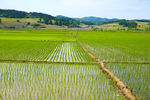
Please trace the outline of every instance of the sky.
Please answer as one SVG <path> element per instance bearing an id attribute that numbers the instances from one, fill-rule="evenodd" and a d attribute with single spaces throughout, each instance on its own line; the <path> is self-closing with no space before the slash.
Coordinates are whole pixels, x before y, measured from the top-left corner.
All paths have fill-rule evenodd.
<path id="1" fill-rule="evenodd" d="M 130 19 L 150 19 L 150 0 L 0 0 L 0 9 L 12 9 L 30 12 L 40 12 L 48 14 L 55 16 L 58 15 L 62 15 L 70 17 L 74 17 L 74 18 L 78 17 L 79 18 L 89 16 L 101 17 L 106 18 L 111 18 Z"/>

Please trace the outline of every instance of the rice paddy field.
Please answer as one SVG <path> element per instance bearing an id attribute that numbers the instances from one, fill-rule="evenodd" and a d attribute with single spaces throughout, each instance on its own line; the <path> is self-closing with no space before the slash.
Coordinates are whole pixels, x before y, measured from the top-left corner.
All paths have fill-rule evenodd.
<path id="1" fill-rule="evenodd" d="M 149 100 L 150 98 L 150 44 L 150 33 L 148 32 L 98 32 L 84 31 L 80 31 L 78 34 L 79 40 L 85 45 L 87 49 L 99 58 L 104 62 L 105 62 L 105 66 L 126 84 L 128 85 L 131 90 L 135 93 L 139 100 Z M 147 64 L 144 64 L 144 62 L 147 62 Z M 143 63 L 143 64 L 141 63 L 142 61 Z"/>
<path id="2" fill-rule="evenodd" d="M 38 41 L 42 40 L 45 41 L 43 40 L 48 41 L 75 41 L 77 40 L 73 37 L 75 36 L 73 35 L 67 31 L 63 30 L 65 31 L 55 30 L 42 30 L 44 31 L 38 30 L 34 30 L 35 29 L 31 30 L 0 30 L 0 40 L 38 40 Z"/>
<path id="3" fill-rule="evenodd" d="M 53 64 L 39 64 L 25 63 L 27 64 L 19 63 L 0 63 L 1 68 L 0 66 L 1 78 L 0 76 L 1 84 L 0 82 L 1 88 L 1 97 L 4 99 L 25 100 L 27 99 L 40 100 L 40 99 L 44 100 L 55 99 L 53 100 L 62 99 L 68 100 L 73 99 L 75 100 L 80 99 L 91 99 L 95 100 L 96 99 L 98 100 L 103 99 L 107 99 L 107 100 L 111 99 L 120 100 L 124 98 L 119 94 L 117 90 L 115 90 L 113 86 L 109 84 L 109 82 L 107 79 L 98 68 L 96 64 L 91 66 L 87 65 L 73 65 Z"/>
<path id="4" fill-rule="evenodd" d="M 71 100 L 124 100 L 125 98 L 115 86 L 114 87 L 113 81 L 108 78 L 102 71 L 99 67 L 98 63 L 87 54 L 83 49 L 79 43 L 80 40 L 84 44 L 87 49 L 97 57 L 104 61 L 106 67 L 125 83 L 133 92 L 137 96 L 139 100 L 150 100 L 150 77 L 149 79 L 150 73 L 149 64 L 120 63 L 124 61 L 128 62 L 150 62 L 150 46 L 148 45 L 150 42 L 150 33 L 136 33 L 130 32 L 125 33 L 113 32 L 115 33 L 105 32 L 80 31 L 76 35 L 77 31 L 67 30 L 0 30 L 0 99 L 5 100 Z M 78 37 L 79 41 L 77 40 L 76 36 Z M 44 63 L 49 62 L 51 63 Z"/>
<path id="5" fill-rule="evenodd" d="M 74 42 L 63 42 L 45 41 L 26 41 L 22 40 L 20 41 L 16 40 L 12 41 L 8 40 L 2 40 L 0 44 L 0 59 L 8 59 L 19 60 L 23 60 L 42 61 L 46 61 L 63 62 L 89 62 L 94 60 L 90 58 L 79 45 L 78 43 Z M 10 45 L 11 44 L 13 45 Z"/>
<path id="6" fill-rule="evenodd" d="M 128 85 L 139 98 L 139 100 L 149 100 L 150 96 L 150 76 L 149 78 L 150 74 L 150 64 L 120 64 L 122 63 L 115 64 L 109 63 L 105 65 L 108 67 L 106 68 L 110 69 L 110 71 L 114 73 L 122 80 L 127 84 L 128 84 Z"/>
<path id="7" fill-rule="evenodd" d="M 89 50 L 95 55 L 99 58 L 104 61 L 114 62 L 125 61 L 129 61 L 150 62 L 150 47 L 149 42 L 150 44 L 150 32 L 100 32 L 84 31 L 80 31 L 78 35 L 79 39 L 86 47 Z"/>

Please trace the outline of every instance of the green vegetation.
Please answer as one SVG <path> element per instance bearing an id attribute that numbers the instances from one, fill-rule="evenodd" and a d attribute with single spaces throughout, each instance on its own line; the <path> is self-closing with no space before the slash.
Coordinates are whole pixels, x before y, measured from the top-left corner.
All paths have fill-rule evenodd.
<path id="1" fill-rule="evenodd" d="M 20 20 L 17 20 L 17 22 L 20 22 Z"/>
<path id="2" fill-rule="evenodd" d="M 150 44 L 149 46 L 150 40 L 150 33 L 145 32 L 101 32 L 83 31 L 79 31 L 78 37 L 79 35 L 79 40 L 84 43 L 84 44 L 88 49 L 89 50 L 95 55 L 104 61 L 113 61 L 111 62 L 118 61 L 141 61 L 150 62 Z"/>
<path id="3" fill-rule="evenodd" d="M 123 25 L 123 27 L 133 28 L 137 28 L 137 23 L 133 21 L 121 20 L 119 23 L 119 25 Z"/>
<path id="4" fill-rule="evenodd" d="M 49 61 L 72 62 L 82 62 L 93 61 L 83 50 L 77 42 L 76 44 L 76 40 L 74 35 L 65 31 L 60 31 L 50 30 L 52 31 L 42 30 L 37 31 L 31 30 L 26 30 L 22 31 L 16 30 L 12 31 L 8 30 L 0 30 L 1 34 L 0 35 L 0 42 L 1 40 L 0 47 L 0 58 L 3 59 L 15 59 L 20 60 L 18 59 L 27 60 L 34 60 Z"/>
<path id="5" fill-rule="evenodd" d="M 78 27 L 83 24 L 86 25 L 100 25 L 105 22 L 116 21 L 119 19 L 112 19 L 102 18 L 92 17 L 76 18 L 71 18 L 63 16 L 60 15 L 55 17 L 47 14 L 35 12 L 32 12 L 28 13 L 23 11 L 11 10 L 0 9 L 0 17 L 11 18 L 36 18 L 40 19 L 36 22 L 41 23 L 43 23 L 47 25 L 57 25 L 61 26 L 64 25 L 70 27 Z"/>
<path id="6" fill-rule="evenodd" d="M 113 19 L 104 18 L 96 17 L 90 17 L 76 18 L 72 18 L 60 15 L 55 17 L 47 14 L 35 12 L 29 12 L 29 13 L 21 11 L 14 10 L 10 10 L 0 9 L 0 19 L 1 19 L 3 23 L 0 23 L 0 28 L 7 29 L 11 29 L 30 28 L 38 28 L 55 29 L 74 28 L 80 28 L 93 29 L 91 30 L 96 29 L 96 31 L 126 31 L 130 30 L 146 31 L 150 31 L 150 26 L 149 24 L 150 20 L 129 20 Z M 143 23 L 142 25 L 140 24 Z M 92 28 L 93 27 L 95 28 Z"/>
<path id="7" fill-rule="evenodd" d="M 110 85 L 109 86 L 109 82 L 99 69 L 97 65 L 91 65 L 93 66 L 85 65 L 66 65 L 58 64 L 60 65 L 52 64 L 43 64 L 23 63 L 0 63 L 0 82 L 1 89 L 0 91 L 1 99 L 22 99 L 20 100 L 27 99 L 64 99 L 68 100 L 87 99 L 96 99 L 101 100 L 99 99 L 111 100 L 109 99 L 121 100 L 123 99 L 117 91 Z"/>
<path id="8" fill-rule="evenodd" d="M 79 39 L 86 47 L 86 48 L 99 58 L 105 62 L 112 62 L 110 63 L 105 63 L 106 67 L 117 76 L 125 83 L 129 86 L 129 87 L 137 96 L 140 100 L 146 100 L 150 99 L 149 93 L 150 93 L 149 89 L 150 85 L 149 86 L 150 80 L 149 81 L 150 71 L 150 65 L 148 64 L 134 64 L 135 61 L 135 63 L 142 62 L 150 62 L 150 37 L 150 33 L 146 32 L 102 32 L 84 31 L 79 31 L 78 34 Z M 123 61 L 127 62 L 128 64 L 122 64 Z M 133 64 L 130 64 L 131 61 Z"/>
<path id="9" fill-rule="evenodd" d="M 1 17 L 0 19 L 0 25 L 2 22 Z"/>
<path id="10" fill-rule="evenodd" d="M 124 99 L 118 92 L 112 84 L 114 84 L 112 80 L 110 81 L 101 71 L 98 66 L 95 62 L 82 48 L 78 42 L 76 36 L 85 46 L 85 47 L 97 57 L 104 61 L 107 68 L 111 71 L 125 83 L 126 83 L 133 92 L 137 95 L 139 99 L 149 99 L 149 74 L 150 76 L 149 64 L 122 64 L 122 61 L 129 62 L 150 62 L 150 45 L 149 47 L 150 39 L 150 32 L 99 32 L 99 30 L 93 28 L 93 31 L 87 31 L 63 30 L 42 30 L 32 29 L 8 30 L 4 29 L 0 30 L 0 88 L 0 99 L 54 99 L 59 99 L 74 100 L 79 99 L 116 100 L 120 100 Z M 18 23 L 24 22 L 19 19 L 15 19 L 14 22 L 20 20 Z M 53 64 L 47 64 L 43 61 L 49 61 Z M 30 63 L 25 62 L 30 60 L 33 63 Z M 39 21 L 44 21 L 41 19 L 36 19 Z M 26 20 L 26 24 L 31 21 Z M 74 64 L 69 64 L 66 62 L 71 62 Z M 138 22 L 142 24 L 146 22 Z M 8 60 L 7 63 L 4 61 Z M 15 62 L 16 59 L 18 62 Z"/>
<path id="11" fill-rule="evenodd" d="M 96 25 L 93 27 L 100 29 L 97 31 L 102 31 L 100 32 L 107 31 L 119 31 L 123 30 L 124 31 L 129 29 L 126 27 L 122 27 L 124 26 L 119 25 L 119 23 L 109 23 L 107 24 L 100 25 Z"/>
<path id="12" fill-rule="evenodd" d="M 37 23 L 41 23 L 41 24 L 43 23 L 47 25 L 57 25 L 61 26 L 64 25 L 70 27 L 79 27 L 79 25 L 76 21 L 72 21 L 64 19 L 61 19 L 50 15 L 41 13 L 33 12 L 27 13 L 27 12 L 12 10 L 6 10 L 0 9 L 0 17 L 8 18 L 12 19 L 10 18 L 22 18 L 20 19 L 25 18 L 25 19 L 32 18 L 38 18 L 38 19 Z M 18 19 L 17 22 L 20 22 Z"/>
<path id="13" fill-rule="evenodd" d="M 69 33 L 70 32 L 63 30 L 65 31 L 61 30 L 56 31 L 54 30 L 0 30 L 0 40 L 42 40 L 57 41 L 76 41 L 76 40 L 73 34 Z"/>
<path id="14" fill-rule="evenodd" d="M 149 85 L 150 81 L 149 77 L 150 75 L 150 65 L 146 64 L 147 65 L 141 64 L 124 64 L 118 63 L 120 64 L 116 64 L 108 63 L 110 64 L 106 64 L 107 68 L 116 75 L 129 86 L 129 88 L 133 90 L 134 93 L 138 96 L 139 100 L 149 100 L 150 98 L 150 91 L 149 87 L 150 89 L 150 83 Z"/>
<path id="15" fill-rule="evenodd" d="M 37 23 L 38 19 L 39 18 L 5 18 L 3 17 L 0 19 L 6 23 L 7 22 L 12 22 L 13 23 L 18 21 L 16 20 L 20 20 L 20 23 L 24 22 L 25 23 L 29 22 L 33 24 L 36 23 Z"/>
<path id="16" fill-rule="evenodd" d="M 27 23 L 26 25 L 30 25 L 32 23 L 28 22 Z"/>
<path id="17" fill-rule="evenodd" d="M 35 27 L 34 26 L 35 24 L 39 24 L 39 26 L 37 27 L 36 28 L 42 28 L 53 29 L 64 29 L 68 27 L 66 26 L 62 24 L 63 25 L 53 24 L 46 24 L 41 21 L 40 20 L 39 22 L 40 18 L 8 18 L 0 17 L 0 18 L 3 23 L 0 24 L 0 28 L 7 29 L 7 28 L 10 29 L 12 28 L 13 29 L 20 27 L 23 28 L 35 28 Z M 20 22 L 17 22 L 18 19 Z M 55 23 L 55 21 L 52 22 Z M 72 26 L 67 26 L 70 27 Z M 72 25 L 71 23 L 70 25 Z"/>
<path id="18" fill-rule="evenodd" d="M 17 28 L 18 27 L 25 28 L 29 26 L 31 26 L 37 23 L 38 19 L 39 18 L 1 18 L 1 19 L 3 23 L 0 24 L 0 27 L 3 28 Z M 29 22 L 30 24 L 31 25 L 28 24 Z M 19 21 L 21 22 L 16 22 Z M 42 26 L 43 26 L 43 25 L 42 24 Z"/>
<path id="19" fill-rule="evenodd" d="M 100 25 L 94 25 L 93 27 L 98 29 L 95 31 L 99 31 L 103 32 L 108 31 L 112 32 L 116 31 L 116 32 L 120 31 L 124 31 L 128 32 L 129 30 L 131 32 L 136 31 L 134 32 L 138 31 L 142 31 L 140 32 L 146 31 L 150 31 L 150 24 L 149 26 L 148 22 L 135 22 L 137 23 L 137 27 L 135 28 L 133 28 L 123 27 L 123 25 L 119 25 L 119 23 L 112 23 Z"/>
<path id="20" fill-rule="evenodd" d="M 1 48 L 0 51 L 0 59 L 13 59 L 20 60 L 18 59 L 30 60 L 42 60 L 42 59 L 44 60 L 48 55 L 50 53 L 54 50 L 59 43 L 58 42 L 54 42 L 38 41 L 30 41 L 24 40 L 26 41 L 22 40 L 21 41 L 19 40 L 1 40 L 0 47 Z"/>
<path id="21" fill-rule="evenodd" d="M 64 62 L 88 62 L 93 61 L 83 50 L 79 45 L 78 43 L 74 42 L 64 42 L 66 43 L 61 42 L 43 41 L 34 41 L 24 40 L 26 41 L 20 40 L 22 41 L 16 40 L 1 40 L 0 47 L 0 59 L 4 59 L 23 60 L 43 61 L 47 61 Z"/>
<path id="22" fill-rule="evenodd" d="M 92 23 L 88 25 L 101 25 L 107 23 L 119 21 L 119 19 L 113 18 L 114 19 L 103 18 L 99 17 L 95 17 L 91 16 L 92 17 L 84 17 L 80 19 L 83 21 L 91 22 Z"/>

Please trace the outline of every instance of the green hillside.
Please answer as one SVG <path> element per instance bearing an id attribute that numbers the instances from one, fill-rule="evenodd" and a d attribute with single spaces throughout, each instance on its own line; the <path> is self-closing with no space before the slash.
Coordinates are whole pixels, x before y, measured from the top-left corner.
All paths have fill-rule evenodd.
<path id="1" fill-rule="evenodd" d="M 77 22 L 64 19 L 62 19 L 52 16 L 48 14 L 41 13 L 35 12 L 29 12 L 29 13 L 27 12 L 14 10 L 10 10 L 0 9 L 0 17 L 3 18 L 12 18 L 10 19 L 15 18 L 22 18 L 24 21 L 24 17 L 26 21 L 26 18 L 30 18 L 37 19 L 38 17 L 38 20 L 39 18 L 38 23 L 42 24 L 51 25 L 65 26 L 70 27 L 78 27 L 79 25 Z M 3 21 L 1 18 L 0 20 L 1 20 L 0 22 L 2 25 Z M 34 26 L 40 26 L 39 24 L 37 25 L 37 24 Z M 21 26 L 23 26 L 22 23 Z M 17 23 L 12 23 L 15 24 Z M 20 21 L 16 21 L 18 22 Z M 17 24 L 18 27 L 18 23 Z"/>
<path id="2" fill-rule="evenodd" d="M 3 18 L 0 18 L 1 19 L 0 28 L 41 28 L 56 29 L 67 28 L 67 26 L 63 26 L 53 25 L 47 25 L 43 23 L 40 23 L 39 20 L 41 19 L 37 18 L 7 18 L 1 17 Z"/>
<path id="3" fill-rule="evenodd" d="M 117 22 L 113 22 L 115 23 L 111 23 L 100 25 L 94 25 L 95 28 L 103 30 L 130 30 L 133 28 L 124 27 L 123 25 L 119 25 L 119 23 Z M 136 20 L 137 26 L 138 27 L 134 30 L 141 30 L 150 31 L 150 23 L 148 22 L 137 22 Z"/>

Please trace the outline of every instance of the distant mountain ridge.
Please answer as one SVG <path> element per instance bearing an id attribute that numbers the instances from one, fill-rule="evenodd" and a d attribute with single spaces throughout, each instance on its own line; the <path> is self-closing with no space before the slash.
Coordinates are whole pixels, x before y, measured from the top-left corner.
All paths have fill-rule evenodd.
<path id="1" fill-rule="evenodd" d="M 56 18 L 69 20 L 71 21 L 75 21 L 75 19 L 73 18 L 68 17 L 61 15 L 57 15 Z"/>
<path id="2" fill-rule="evenodd" d="M 58 17 L 56 18 L 64 19 L 72 21 L 86 22 L 94 23 L 92 24 L 95 25 L 100 25 L 106 22 L 110 22 L 119 21 L 120 19 L 115 18 L 111 19 L 107 18 L 95 17 L 94 16 L 79 18 L 72 18 L 60 15 L 59 15 L 55 17 Z"/>
<path id="3" fill-rule="evenodd" d="M 111 19 L 98 17 L 91 16 L 89 17 L 85 17 L 81 18 L 81 20 L 93 22 L 97 22 L 96 21 L 98 22 L 103 21 L 107 22 L 112 21 L 116 21 L 120 19 L 115 18 Z"/>
<path id="4" fill-rule="evenodd" d="M 98 25 L 100 25 L 106 22 L 111 22 L 120 20 L 118 19 L 114 19 L 116 18 L 112 19 L 104 18 L 91 16 L 89 17 L 84 17 L 79 20 L 92 22 Z"/>

